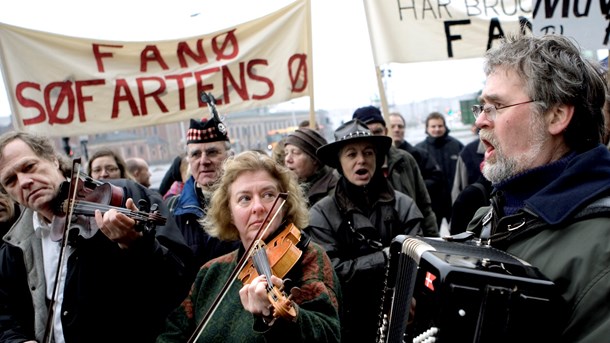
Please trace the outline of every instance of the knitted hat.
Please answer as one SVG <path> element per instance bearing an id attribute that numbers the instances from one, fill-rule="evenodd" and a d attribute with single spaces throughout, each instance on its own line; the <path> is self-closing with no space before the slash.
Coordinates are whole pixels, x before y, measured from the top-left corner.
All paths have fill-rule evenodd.
<path id="1" fill-rule="evenodd" d="M 382 165 L 386 155 L 392 143 L 392 138 L 384 135 L 373 135 L 364 123 L 357 119 L 352 119 L 337 128 L 334 133 L 335 141 L 325 145 L 317 149 L 316 153 L 319 159 L 327 165 L 340 171 L 341 167 L 338 155 L 341 148 L 347 144 L 357 141 L 370 141 L 376 147 L 376 161 L 378 166 Z"/>
<path id="2" fill-rule="evenodd" d="M 288 135 L 285 141 L 285 145 L 289 144 L 293 145 L 297 147 L 310 156 L 321 165 L 325 164 L 316 156 L 316 150 L 320 147 L 328 143 L 325 138 L 320 135 L 317 131 L 307 128 L 302 128 L 296 130 Z"/>
<path id="3" fill-rule="evenodd" d="M 187 132 L 187 144 L 194 143 L 203 143 L 221 141 L 229 141 L 227 129 L 225 125 L 219 120 L 215 118 L 208 119 L 204 118 L 200 122 L 193 119 L 190 120 L 190 126 Z"/>
<path id="4" fill-rule="evenodd" d="M 377 123 L 381 123 L 385 128 L 386 123 L 382 115 L 380 110 L 376 107 L 372 106 L 368 106 L 364 107 L 361 107 L 356 110 L 353 115 L 352 119 L 357 119 L 361 121 L 366 124 Z"/>

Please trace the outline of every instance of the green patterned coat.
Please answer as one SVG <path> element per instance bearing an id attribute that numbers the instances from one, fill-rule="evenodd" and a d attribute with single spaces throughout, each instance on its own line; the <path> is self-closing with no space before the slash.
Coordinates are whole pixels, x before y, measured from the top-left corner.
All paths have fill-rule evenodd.
<path id="1" fill-rule="evenodd" d="M 206 326 L 197 342 L 340 342 L 339 306 L 341 299 L 340 284 L 328 257 L 323 249 L 314 242 L 310 242 L 299 261 L 284 278 L 292 280 L 286 283 L 286 291 L 290 294 L 290 286 L 301 288 L 299 292 L 294 292 L 292 299 L 296 305 L 298 314 L 295 323 L 280 318 L 270 327 L 263 323 L 262 318 L 254 316 L 243 308 L 238 293 L 242 286 L 241 280 L 235 281 Z M 189 295 L 175 311 L 169 316 L 162 334 L 157 339 L 157 343 L 178 342 L 182 343 L 187 341 L 218 295 L 235 267 L 239 256 L 244 253 L 244 248 L 240 249 L 210 261 L 199 271 Z"/>

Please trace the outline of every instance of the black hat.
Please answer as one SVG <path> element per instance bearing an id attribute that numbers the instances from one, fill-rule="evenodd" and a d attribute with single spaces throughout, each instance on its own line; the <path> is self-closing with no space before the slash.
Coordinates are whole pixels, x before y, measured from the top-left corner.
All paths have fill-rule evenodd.
<path id="1" fill-rule="evenodd" d="M 227 129 L 225 125 L 219 120 L 214 117 L 210 119 L 203 118 L 200 122 L 191 118 L 189 128 L 187 132 L 187 144 L 194 143 L 203 143 L 221 141 L 229 141 Z"/>
<path id="2" fill-rule="evenodd" d="M 361 121 L 357 119 L 353 119 L 338 127 L 334 133 L 335 141 L 325 145 L 317 149 L 316 153 L 319 159 L 327 165 L 339 170 L 341 169 L 340 162 L 338 157 L 339 151 L 344 145 L 359 140 L 371 141 L 377 150 L 377 164 L 380 165 L 384 162 L 384 157 L 387 153 L 392 143 L 392 138 L 384 135 L 373 135 L 365 124 Z"/>
<path id="3" fill-rule="evenodd" d="M 385 128 L 386 123 L 379 108 L 372 106 L 367 106 L 365 107 L 361 107 L 356 110 L 353 114 L 353 119 L 358 119 L 367 125 L 373 123 L 381 123 Z"/>
<path id="4" fill-rule="evenodd" d="M 297 147 L 310 156 L 321 165 L 324 163 L 317 157 L 316 152 L 318 148 L 328 143 L 325 138 L 320 135 L 317 131 L 307 128 L 298 129 L 291 133 L 286 137 L 285 144 L 289 144 L 293 145 Z"/>

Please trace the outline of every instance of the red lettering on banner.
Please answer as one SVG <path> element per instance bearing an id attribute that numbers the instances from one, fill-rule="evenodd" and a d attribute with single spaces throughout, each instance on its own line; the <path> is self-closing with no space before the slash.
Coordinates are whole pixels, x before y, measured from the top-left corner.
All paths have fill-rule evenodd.
<path id="1" fill-rule="evenodd" d="M 16 95 L 18 103 L 26 108 L 33 108 L 37 109 L 39 114 L 33 118 L 22 120 L 25 126 L 41 123 L 48 119 L 48 124 L 71 124 L 74 120 L 75 108 L 78 108 L 79 122 L 86 122 L 86 115 L 84 103 L 88 101 L 93 101 L 92 96 L 83 96 L 82 89 L 85 87 L 105 84 L 105 81 L 101 79 L 96 80 L 78 81 L 74 82 L 74 92 L 72 88 L 73 82 L 69 81 L 55 82 L 48 84 L 43 90 L 44 107 L 38 102 L 34 100 L 26 98 L 23 93 L 26 89 L 32 88 L 40 92 L 41 88 L 39 84 L 28 82 L 23 82 L 17 85 L 16 90 Z M 66 109 L 66 117 L 58 117 L 63 107 Z"/>
<path id="2" fill-rule="evenodd" d="M 153 113 L 168 113 L 170 110 L 166 103 L 170 99 L 178 104 L 179 109 L 171 108 L 172 111 L 182 111 L 188 109 L 191 103 L 186 90 L 196 88 L 195 94 L 217 90 L 222 90 L 222 96 L 218 100 L 218 104 L 229 104 L 236 101 L 265 100 L 275 95 L 274 81 L 263 74 L 268 63 L 266 59 L 254 59 L 250 61 L 199 70 L 192 73 L 173 74 L 157 76 L 136 77 L 132 79 L 119 78 L 114 80 L 98 79 L 50 82 L 46 87 L 34 82 L 21 82 L 14 88 L 18 104 L 24 108 L 37 110 L 34 118 L 22 119 L 25 126 L 47 122 L 51 125 L 68 125 L 77 121 L 84 123 L 92 120 L 87 118 L 87 108 L 91 103 L 96 110 L 96 120 L 109 105 L 103 103 L 105 98 L 96 99 L 93 94 L 97 93 L 87 91 L 88 87 L 102 87 L 108 91 L 113 86 L 110 119 L 118 119 L 120 115 L 143 116 Z M 299 74 L 306 79 L 306 66 L 293 62 Z M 292 88 L 305 88 L 307 80 L 299 82 Z M 208 105 L 197 98 L 199 109 Z M 293 60 L 302 62 L 303 55 L 295 55 Z M 154 111 L 148 108 L 154 101 L 157 107 Z M 238 97 L 231 100 L 230 96 L 234 90 Z M 249 90 L 257 88 L 255 93 Z M 256 85 L 261 82 L 264 86 Z"/>
<path id="3" fill-rule="evenodd" d="M 212 40 L 212 49 L 216 55 L 216 60 L 219 61 L 224 59 L 228 60 L 236 57 L 239 53 L 239 47 L 237 39 L 234 33 L 236 29 L 233 29 L 225 34 L 224 41 L 219 45 L 219 41 L 222 35 L 215 36 Z M 232 51 L 227 52 L 230 48 Z"/>
<path id="4" fill-rule="evenodd" d="M 23 122 L 24 126 L 31 125 L 41 123 L 45 121 L 46 117 L 44 109 L 41 104 L 34 100 L 27 98 L 23 95 L 26 89 L 31 88 L 40 91 L 41 87 L 38 83 L 28 82 L 20 82 L 16 87 L 16 96 L 18 103 L 22 106 L 26 108 L 33 108 L 37 109 L 39 114 L 33 118 L 29 119 L 24 119 Z"/>
<path id="5" fill-rule="evenodd" d="M 120 102 L 127 101 L 131 111 L 131 114 L 136 116 L 140 114 L 135 100 L 127 82 L 123 79 L 117 79 L 113 98 L 113 102 L 111 118 L 117 118 L 118 116 Z M 124 95 L 119 94 L 124 91 Z"/>
<path id="6" fill-rule="evenodd" d="M 148 62 L 157 62 L 162 70 L 168 70 L 169 68 L 165 61 L 163 59 L 162 55 L 157 46 L 151 45 L 147 45 L 142 51 L 140 55 L 141 62 L 140 71 L 143 72 L 148 72 Z"/>
<path id="7" fill-rule="evenodd" d="M 97 68 L 99 72 L 103 72 L 105 71 L 104 66 L 102 60 L 102 58 L 107 57 L 113 57 L 114 55 L 115 54 L 109 52 L 103 53 L 100 51 L 100 47 L 121 48 L 124 46 L 122 45 L 118 45 L 96 44 L 92 44 L 92 48 L 94 57 L 97 65 Z"/>
<path id="8" fill-rule="evenodd" d="M 73 122 L 74 108 L 74 95 L 71 90 L 72 81 L 63 81 L 61 82 L 54 82 L 45 87 L 44 91 L 45 107 L 49 120 L 49 124 L 65 124 Z M 68 107 L 68 114 L 66 118 L 58 118 L 58 114 L 65 100 Z M 51 103 L 51 100 L 54 96 L 55 94 L 55 104 Z"/>
<path id="9" fill-rule="evenodd" d="M 203 92 L 209 92 L 213 90 L 215 86 L 208 84 L 203 84 L 202 82 L 205 75 L 220 72 L 220 67 L 215 67 L 213 68 L 205 69 L 195 72 L 194 75 L 196 82 L 197 86 L 197 90 L 196 94 L 200 94 Z M 198 96 L 198 100 L 199 108 L 207 106 L 207 103 L 203 102 Z M 217 99 L 217 103 L 220 104 L 221 99 Z"/>
<path id="10" fill-rule="evenodd" d="M 182 110 L 186 109 L 185 88 L 184 79 L 193 77 L 192 73 L 182 73 L 184 74 L 174 75 L 170 75 L 166 76 L 166 79 L 171 80 L 176 80 L 179 100 L 179 109 Z"/>
<path id="11" fill-rule="evenodd" d="M 82 122 L 86 122 L 86 115 L 84 106 L 84 102 L 89 101 L 89 102 L 93 101 L 93 97 L 89 96 L 83 96 L 82 89 L 87 86 L 104 85 L 106 80 L 100 79 L 95 80 L 77 81 L 75 83 L 75 89 L 77 106 L 79 114 L 79 117 Z"/>
<path id="12" fill-rule="evenodd" d="M 295 54 L 290 57 L 288 64 L 288 69 L 292 92 L 300 92 L 304 91 L 307 87 L 308 82 L 307 63 L 307 54 Z"/>
<path id="13" fill-rule="evenodd" d="M 140 101 L 140 112 L 143 116 L 148 114 L 148 111 L 146 102 L 146 98 L 152 98 L 157 104 L 162 112 L 166 113 L 168 110 L 164 103 L 160 100 L 159 96 L 165 93 L 166 89 L 165 83 L 163 79 L 159 77 L 144 77 L 142 78 L 137 78 L 136 80 L 138 87 L 138 93 Z M 158 84 L 159 86 L 157 89 L 147 94 L 145 91 L 144 83 L 148 81 L 153 81 L 152 83 Z"/>
<path id="14" fill-rule="evenodd" d="M 239 62 L 239 76 L 240 84 L 237 83 L 230 70 L 227 66 L 222 66 L 223 95 L 222 99 L 223 103 L 228 104 L 230 103 L 230 99 L 229 95 L 231 86 L 235 90 L 242 100 L 249 100 L 247 86 L 245 81 L 244 64 L 243 62 Z"/>
<path id="15" fill-rule="evenodd" d="M 207 57 L 203 48 L 203 39 L 198 39 L 196 45 L 197 50 L 197 54 L 194 53 L 186 42 L 181 42 L 178 44 L 177 51 L 178 58 L 180 65 L 183 69 L 188 67 L 188 63 L 186 62 L 185 55 L 189 56 L 199 64 L 203 64 L 208 63 Z"/>
<path id="16" fill-rule="evenodd" d="M 274 92 L 274 85 L 271 79 L 256 74 L 256 65 L 263 65 L 268 66 L 267 60 L 261 59 L 255 59 L 248 62 L 247 70 L 248 76 L 251 80 L 259 81 L 268 85 L 269 91 L 263 95 L 259 95 L 253 94 L 252 97 L 253 100 L 261 100 L 269 98 L 273 96 Z"/>

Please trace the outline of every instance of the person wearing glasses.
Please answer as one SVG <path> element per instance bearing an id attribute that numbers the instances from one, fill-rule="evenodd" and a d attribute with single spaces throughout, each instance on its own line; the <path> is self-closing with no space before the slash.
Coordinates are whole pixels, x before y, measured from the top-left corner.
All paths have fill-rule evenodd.
<path id="1" fill-rule="evenodd" d="M 555 322 L 561 342 L 603 342 L 610 338 L 610 303 L 607 298 L 610 284 L 610 152 L 601 142 L 604 126 L 603 106 L 607 92 L 607 84 L 599 64 L 583 57 L 578 47 L 570 38 L 559 35 L 526 36 L 508 35 L 498 45 L 486 52 L 484 67 L 486 82 L 480 98 L 482 103 L 472 107 L 480 137 L 485 146 L 483 174 L 493 185 L 491 206 L 480 208 L 468 227 L 483 242 L 504 250 L 533 265 L 555 283 L 565 305 L 565 313 Z"/>
<path id="2" fill-rule="evenodd" d="M 132 175 L 128 172 L 125 161 L 119 153 L 111 149 L 103 148 L 94 152 L 90 158 L 87 165 L 87 171 L 88 175 L 97 180 L 114 179 L 133 179 Z"/>
<path id="3" fill-rule="evenodd" d="M 237 249 L 238 241 L 232 242 L 222 241 L 207 234 L 202 228 L 200 221 L 205 217 L 209 206 L 213 187 L 220 177 L 223 163 L 232 153 L 227 127 L 215 117 L 209 119 L 205 118 L 200 121 L 191 119 L 187 134 L 186 157 L 189 165 L 190 175 L 184 184 L 182 191 L 177 195 L 164 199 L 187 243 L 195 254 L 197 266 L 201 266 L 210 259 Z"/>

